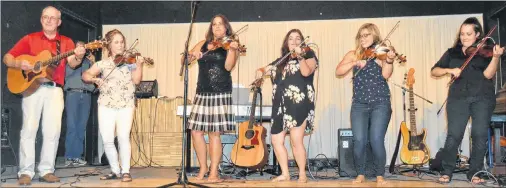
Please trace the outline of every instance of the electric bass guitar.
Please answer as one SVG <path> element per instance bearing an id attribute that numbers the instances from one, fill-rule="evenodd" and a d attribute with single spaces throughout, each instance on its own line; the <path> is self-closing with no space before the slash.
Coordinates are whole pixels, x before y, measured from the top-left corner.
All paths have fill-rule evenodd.
<path id="1" fill-rule="evenodd" d="M 403 163 L 411 165 L 420 165 L 424 164 L 428 162 L 430 157 L 430 152 L 427 146 L 426 141 L 426 129 L 424 128 L 422 129 L 422 133 L 420 134 L 417 133 L 416 122 L 415 114 L 416 110 L 414 106 L 414 102 L 413 85 L 415 81 L 414 78 L 414 70 L 415 69 L 411 68 L 408 73 L 407 84 L 409 91 L 409 102 L 410 125 L 410 129 L 407 128 L 406 122 L 401 122 L 401 132 L 403 140 L 403 145 L 401 149 L 401 153 L 400 158 Z"/>
<path id="2" fill-rule="evenodd" d="M 239 127 L 238 138 L 233 146 L 231 154 L 231 158 L 233 163 L 238 166 L 253 169 L 261 169 L 267 163 L 268 153 L 265 140 L 266 136 L 266 130 L 261 123 L 255 123 L 255 111 L 257 98 L 257 94 L 260 93 L 262 81 L 264 79 L 260 78 L 252 84 L 253 96 L 253 100 L 249 120 L 240 124 Z"/>
<path id="3" fill-rule="evenodd" d="M 29 62 L 33 66 L 33 70 L 24 70 L 17 68 L 8 68 L 7 73 L 7 86 L 10 92 L 14 94 L 21 94 L 26 97 L 34 93 L 39 87 L 43 82 L 51 81 L 54 72 L 57 66 L 58 62 L 65 58 L 74 54 L 74 50 L 57 55 L 53 57 L 51 52 L 48 50 L 44 50 L 35 56 L 27 55 L 21 55 L 15 58 L 17 62 L 23 60 Z M 102 47 L 105 43 L 104 41 L 96 41 L 85 44 L 85 49 L 94 50 Z"/>

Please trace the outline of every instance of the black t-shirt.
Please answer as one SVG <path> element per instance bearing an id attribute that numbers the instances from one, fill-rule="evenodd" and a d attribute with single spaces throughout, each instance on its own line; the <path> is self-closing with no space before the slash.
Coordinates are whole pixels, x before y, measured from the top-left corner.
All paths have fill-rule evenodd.
<path id="1" fill-rule="evenodd" d="M 495 97 L 494 86 L 492 80 L 486 78 L 483 74 L 484 71 L 488 66 L 492 58 L 487 58 L 477 55 L 476 54 L 463 70 L 460 75 L 450 87 L 449 93 L 449 97 L 453 98 L 457 98 L 479 96 L 486 96 Z M 437 67 L 444 68 L 458 68 L 463 65 L 467 58 L 462 51 L 462 46 L 457 47 L 448 49 L 443 55 L 440 59 L 432 68 L 433 69 Z"/>

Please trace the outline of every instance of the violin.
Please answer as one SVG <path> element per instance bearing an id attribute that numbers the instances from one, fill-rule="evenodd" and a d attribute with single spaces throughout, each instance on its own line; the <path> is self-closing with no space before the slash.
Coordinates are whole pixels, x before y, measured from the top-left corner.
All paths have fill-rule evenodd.
<path id="1" fill-rule="evenodd" d="M 402 63 L 407 61 L 406 56 L 405 56 L 402 54 L 398 54 L 393 46 L 390 46 L 390 48 L 385 45 L 382 45 L 377 48 L 376 49 L 376 45 L 372 45 L 372 46 L 366 49 L 364 53 L 364 59 L 371 59 L 375 58 L 384 61 L 387 59 L 387 53 L 392 49 L 390 49 L 391 47 L 395 54 L 395 58 L 399 60 L 399 63 Z"/>
<path id="2" fill-rule="evenodd" d="M 305 57 L 306 53 L 312 50 L 309 46 L 305 45 L 304 46 L 300 46 L 301 50 L 301 53 L 299 54 L 295 52 L 295 50 L 292 51 L 290 55 L 291 58 L 294 59 L 298 57 L 299 55 L 303 57 L 304 55 Z"/>
<path id="3" fill-rule="evenodd" d="M 154 63 L 153 59 L 145 57 L 142 57 L 140 53 L 130 53 L 128 52 L 124 54 L 117 54 L 114 59 L 114 63 L 118 66 L 118 65 L 127 64 L 132 64 L 137 63 L 137 57 L 139 56 L 143 58 L 145 63 L 149 65 L 153 65 Z"/>
<path id="4" fill-rule="evenodd" d="M 208 51 L 214 50 L 221 47 L 222 48 L 226 50 L 229 50 L 230 48 L 230 44 L 235 41 L 236 42 L 240 45 L 238 45 L 238 50 L 241 56 L 245 55 L 246 51 L 246 49 L 245 45 L 241 45 L 238 40 L 231 39 L 230 37 L 223 37 L 225 38 L 218 39 L 209 43 L 213 45 L 213 48 Z"/>
<path id="5" fill-rule="evenodd" d="M 485 58 L 491 58 L 493 55 L 493 49 L 495 45 L 488 45 L 484 44 L 481 48 L 479 48 L 478 52 L 475 54 L 481 56 Z M 468 55 L 472 54 L 476 52 L 478 48 L 478 43 L 476 43 L 466 49 L 465 51 L 466 55 Z"/>

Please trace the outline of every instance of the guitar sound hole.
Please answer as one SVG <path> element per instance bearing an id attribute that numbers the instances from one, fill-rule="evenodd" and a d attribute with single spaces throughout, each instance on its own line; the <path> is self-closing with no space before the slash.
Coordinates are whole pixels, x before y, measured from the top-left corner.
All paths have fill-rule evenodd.
<path id="1" fill-rule="evenodd" d="M 35 63 L 33 70 L 33 72 L 37 73 L 41 71 L 41 62 L 39 61 Z"/>
<path id="2" fill-rule="evenodd" d="M 250 130 L 246 131 L 245 135 L 247 139 L 252 139 L 253 138 L 255 133 L 254 130 Z"/>
<path id="3" fill-rule="evenodd" d="M 245 149 L 246 150 L 252 149 L 255 147 L 253 146 L 242 146 L 241 148 Z"/>

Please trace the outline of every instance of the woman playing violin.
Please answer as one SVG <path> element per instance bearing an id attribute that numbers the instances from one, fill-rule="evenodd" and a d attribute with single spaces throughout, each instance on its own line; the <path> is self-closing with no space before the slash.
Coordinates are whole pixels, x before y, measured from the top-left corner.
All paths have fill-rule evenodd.
<path id="1" fill-rule="evenodd" d="M 365 180 L 365 173 L 366 155 L 364 155 L 367 145 L 370 144 L 375 161 L 375 169 L 377 180 L 377 184 L 385 184 L 384 176 L 386 159 L 386 153 L 384 143 L 385 134 L 391 117 L 391 112 L 390 91 L 386 81 L 392 74 L 395 55 L 393 48 L 389 48 L 384 60 L 377 57 L 366 57 L 366 51 L 371 48 L 375 48 L 375 44 L 381 43 L 380 33 L 378 27 L 374 24 L 370 23 L 366 23 L 359 28 L 355 38 L 356 49 L 348 52 L 336 68 L 336 76 L 343 76 L 352 69 L 354 74 L 353 85 L 353 100 L 351 110 L 351 126 L 353 133 L 354 149 L 353 147 L 356 170 L 358 175 L 352 183 L 363 183 Z"/>
<path id="2" fill-rule="evenodd" d="M 282 44 L 281 51 L 281 56 L 291 53 L 290 57 L 285 59 L 279 58 L 268 66 L 257 69 L 257 79 L 265 75 L 270 75 L 273 86 L 272 110 L 271 123 L 272 142 L 275 154 L 279 162 L 281 168 L 282 174 L 273 180 L 274 182 L 291 180 L 288 168 L 288 158 L 287 151 L 284 144 L 286 134 L 289 132 L 291 140 L 292 151 L 299 168 L 299 182 L 303 183 L 307 182 L 307 178 L 305 170 L 306 162 L 306 152 L 303 142 L 303 138 L 306 132 L 310 132 L 314 124 L 315 104 L 315 92 L 313 84 L 314 76 L 314 72 L 318 66 L 317 59 L 314 52 L 307 47 L 300 47 L 304 38 L 300 30 L 296 29 L 292 29 L 286 35 Z M 280 64 L 276 66 L 274 64 L 280 60 Z"/>
<path id="3" fill-rule="evenodd" d="M 98 113 L 99 131 L 103 141 L 105 152 L 111 167 L 111 173 L 100 178 L 102 180 L 118 179 L 121 176 L 121 181 L 133 181 L 129 172 L 130 166 L 131 149 L 130 140 L 130 134 L 134 112 L 135 104 L 135 84 L 139 84 L 142 78 L 142 68 L 144 59 L 139 56 L 135 64 L 117 66 L 117 62 L 113 61 L 118 54 L 124 54 L 126 40 L 123 34 L 118 30 L 114 29 L 106 33 L 105 38 L 109 42 L 106 47 L 108 53 L 108 57 L 101 60 L 92 65 L 92 67 L 82 74 L 82 79 L 86 82 L 95 82 L 100 90 L 100 94 L 98 100 Z M 114 142 L 115 134 L 118 137 L 120 165 L 118 161 L 118 154 Z M 96 78 L 100 73 L 103 78 Z"/>
<path id="4" fill-rule="evenodd" d="M 470 54 L 469 49 L 474 47 L 484 36 L 482 26 L 476 17 L 470 17 L 463 22 L 456 37 L 453 47 L 448 49 L 439 60 L 432 68 L 431 72 L 432 76 L 438 77 L 450 74 L 457 78 L 450 87 L 448 95 L 448 99 L 446 107 L 448 124 L 448 131 L 442 155 L 442 161 L 443 169 L 442 175 L 439 179 L 439 183 L 450 183 L 455 166 L 455 158 L 459 144 L 461 143 L 469 118 L 472 117 L 472 125 L 471 134 L 473 139 L 470 160 L 470 167 L 466 177 L 473 183 L 482 183 L 485 181 L 479 177 L 472 176 L 483 168 L 483 159 L 487 148 L 486 144 L 488 135 L 488 128 L 492 114 L 496 104 L 494 86 L 492 80 L 496 72 L 500 56 L 504 53 L 504 49 L 497 45 L 493 48 L 493 57 L 484 56 L 485 53 L 478 53 L 479 55 L 474 56 L 465 69 L 461 70 L 460 68 Z"/>
<path id="5" fill-rule="evenodd" d="M 201 180 L 209 170 L 207 165 L 206 144 L 203 134 L 208 133 L 209 137 L 209 150 L 211 161 L 209 176 L 208 181 L 213 182 L 219 182 L 223 181 L 218 174 L 218 168 L 222 155 L 222 147 L 220 137 L 221 132 L 232 132 L 236 130 L 235 123 L 235 118 L 232 107 L 232 81 L 230 72 L 235 66 L 239 55 L 238 51 L 239 43 L 235 41 L 231 41 L 227 51 L 221 46 L 216 46 L 222 44 L 220 40 L 232 34 L 232 28 L 228 20 L 225 16 L 220 14 L 213 17 L 206 35 L 206 39 L 198 43 L 190 52 L 190 62 L 196 59 L 198 60 L 199 72 L 195 98 L 192 110 L 188 121 L 189 129 L 191 129 L 194 149 L 195 149 L 200 166 L 200 170 L 197 179 Z M 181 60 L 184 62 L 184 55 Z"/>

